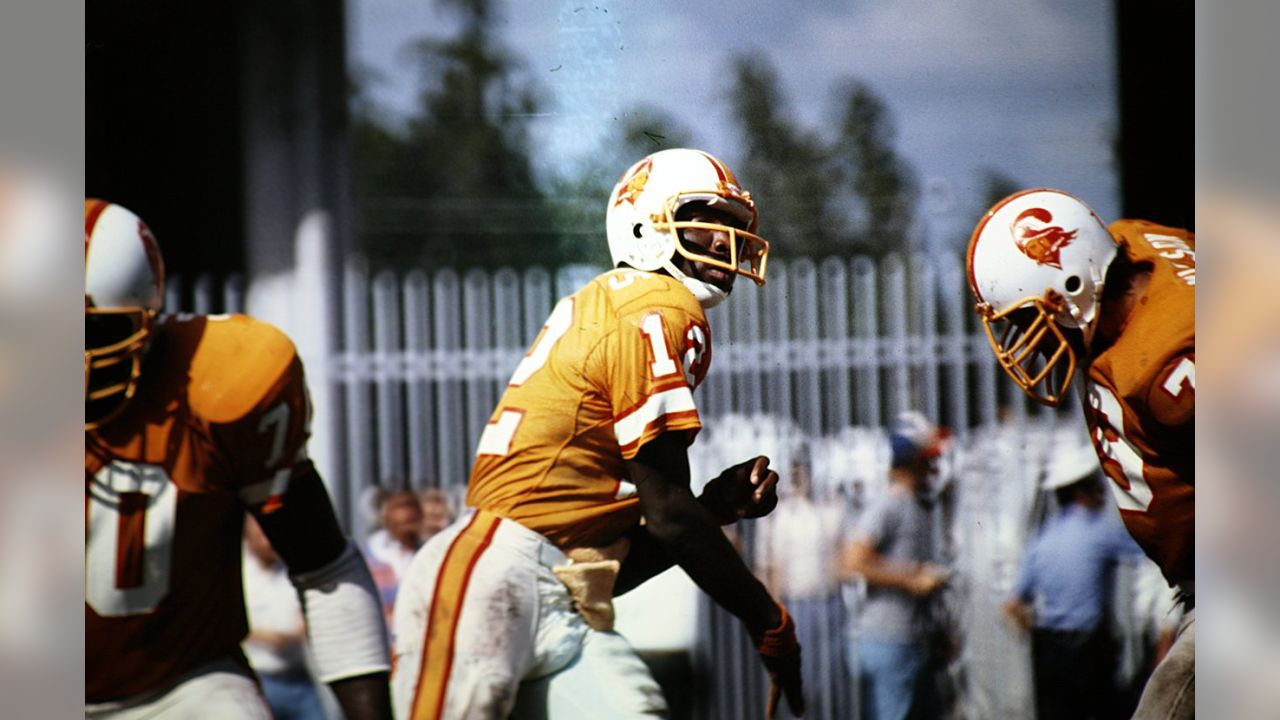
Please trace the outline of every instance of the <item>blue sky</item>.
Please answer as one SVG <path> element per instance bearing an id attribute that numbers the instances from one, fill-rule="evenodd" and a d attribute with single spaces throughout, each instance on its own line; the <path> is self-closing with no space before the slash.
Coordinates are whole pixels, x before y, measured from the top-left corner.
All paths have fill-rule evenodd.
<path id="1" fill-rule="evenodd" d="M 1023 184 L 1061 187 L 1087 199 L 1106 220 L 1117 217 L 1119 189 L 1111 152 L 1118 121 L 1112 1 L 1094 0 L 1067 3 L 1038 0 L 796 0 L 792 2 L 679 2 L 671 0 L 557 0 L 553 2 L 498 2 L 500 34 L 509 51 L 526 63 L 532 78 L 551 96 L 551 106 L 528 122 L 538 148 L 539 171 L 548 174 L 567 168 L 598 147 L 622 112 L 638 104 L 657 106 L 680 118 L 700 145 L 732 163 L 739 149 L 727 113 L 727 61 L 740 52 L 767 54 L 780 73 L 791 108 L 800 122 L 818 131 L 830 120 L 832 89 L 843 79 L 856 78 L 870 85 L 888 104 L 897 128 L 897 145 L 927 188 L 923 210 L 933 231 L 951 236 L 972 227 L 983 169 L 996 169 Z M 412 110 L 417 75 L 402 49 L 413 38 L 448 36 L 455 25 L 449 10 L 418 0 L 352 0 L 348 5 L 351 64 L 375 70 L 380 80 L 370 88 L 375 102 L 393 117 Z"/>

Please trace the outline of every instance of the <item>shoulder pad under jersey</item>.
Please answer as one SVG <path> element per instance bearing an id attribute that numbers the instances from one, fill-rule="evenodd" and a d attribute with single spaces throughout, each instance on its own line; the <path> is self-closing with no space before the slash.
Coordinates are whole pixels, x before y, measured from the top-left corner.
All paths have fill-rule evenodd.
<path id="1" fill-rule="evenodd" d="M 276 396 L 286 393 L 292 384 L 304 382 L 295 347 L 290 339 L 273 325 L 238 314 L 205 316 L 207 323 L 191 361 L 188 390 L 189 403 L 194 413 L 209 422 L 221 424 L 233 422 L 272 402 Z"/>

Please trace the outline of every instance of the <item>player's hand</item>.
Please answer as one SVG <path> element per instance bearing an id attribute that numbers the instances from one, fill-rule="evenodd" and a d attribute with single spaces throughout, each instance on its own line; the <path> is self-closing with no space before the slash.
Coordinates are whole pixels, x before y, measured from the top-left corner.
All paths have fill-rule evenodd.
<path id="1" fill-rule="evenodd" d="M 780 699 L 785 698 L 792 715 L 803 716 L 805 709 L 801 673 L 801 649 L 796 638 L 794 621 L 780 604 L 782 619 L 779 626 L 753 638 L 758 652 L 770 678 L 770 687 L 767 705 L 767 718 L 775 718 Z"/>
<path id="2" fill-rule="evenodd" d="M 719 476 L 707 483 L 699 499 L 722 524 L 729 524 L 743 518 L 758 518 L 769 514 L 776 506 L 778 501 L 776 487 L 779 478 L 777 473 L 769 468 L 769 459 L 765 456 L 759 456 L 724 470 Z"/>
<path id="3" fill-rule="evenodd" d="M 770 688 L 767 703 L 767 718 L 771 719 L 776 717 L 781 698 L 785 696 L 787 703 L 792 715 L 799 717 L 803 716 L 805 711 L 801 673 L 801 659 L 800 648 L 797 646 L 794 652 L 786 656 L 776 657 L 761 656 L 770 678 Z"/>

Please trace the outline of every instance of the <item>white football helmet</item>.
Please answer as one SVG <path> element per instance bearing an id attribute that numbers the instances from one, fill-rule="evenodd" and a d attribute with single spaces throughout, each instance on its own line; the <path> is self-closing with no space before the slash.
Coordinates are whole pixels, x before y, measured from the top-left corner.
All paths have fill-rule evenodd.
<path id="1" fill-rule="evenodd" d="M 688 276 L 672 262 L 677 252 L 686 259 L 743 275 L 762 285 L 764 280 L 769 244 L 755 233 L 758 226 L 757 210 L 751 195 L 740 187 L 734 174 L 717 159 L 704 152 L 688 149 L 669 149 L 652 154 L 629 168 L 612 191 L 606 214 L 607 237 L 614 266 L 625 265 L 644 271 L 664 270 L 687 286 L 705 307 L 711 307 L 723 300 L 727 293 L 714 285 Z M 730 257 L 727 261 L 690 250 L 679 241 L 678 230 L 695 227 L 726 231 L 730 236 Z M 743 229 L 713 223 L 675 220 L 677 211 L 689 202 L 700 202 L 738 218 Z"/>
<path id="2" fill-rule="evenodd" d="M 121 206 L 89 198 L 85 203 L 85 372 L 86 431 L 97 428 L 118 414 L 135 394 L 143 356 L 149 344 L 163 303 L 164 287 L 164 269 L 158 246 L 150 230 L 138 216 Z"/>
<path id="3" fill-rule="evenodd" d="M 1076 353 L 1061 328 L 1080 330 L 1087 346 L 1095 330 L 1106 272 L 1119 248 L 1101 219 L 1079 199 L 1062 191 L 1040 188 L 1015 193 L 994 205 L 977 224 L 968 246 L 967 267 L 970 286 L 978 301 L 976 309 L 1000 365 L 1024 391 L 1041 403 L 1056 406 L 1062 402 L 1077 365 Z M 1054 370 L 1061 365 L 1066 369 L 1055 383 Z"/>

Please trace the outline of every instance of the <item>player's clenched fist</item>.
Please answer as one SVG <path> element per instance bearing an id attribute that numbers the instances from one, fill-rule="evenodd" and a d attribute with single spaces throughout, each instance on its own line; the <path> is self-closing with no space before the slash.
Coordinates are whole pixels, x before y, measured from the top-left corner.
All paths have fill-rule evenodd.
<path id="1" fill-rule="evenodd" d="M 769 468 L 769 457 L 759 456 L 728 468 L 706 485 L 699 499 L 721 524 L 729 524 L 743 518 L 758 518 L 769 514 L 776 506 L 778 501 L 776 487 L 779 477 L 777 473 Z"/>

